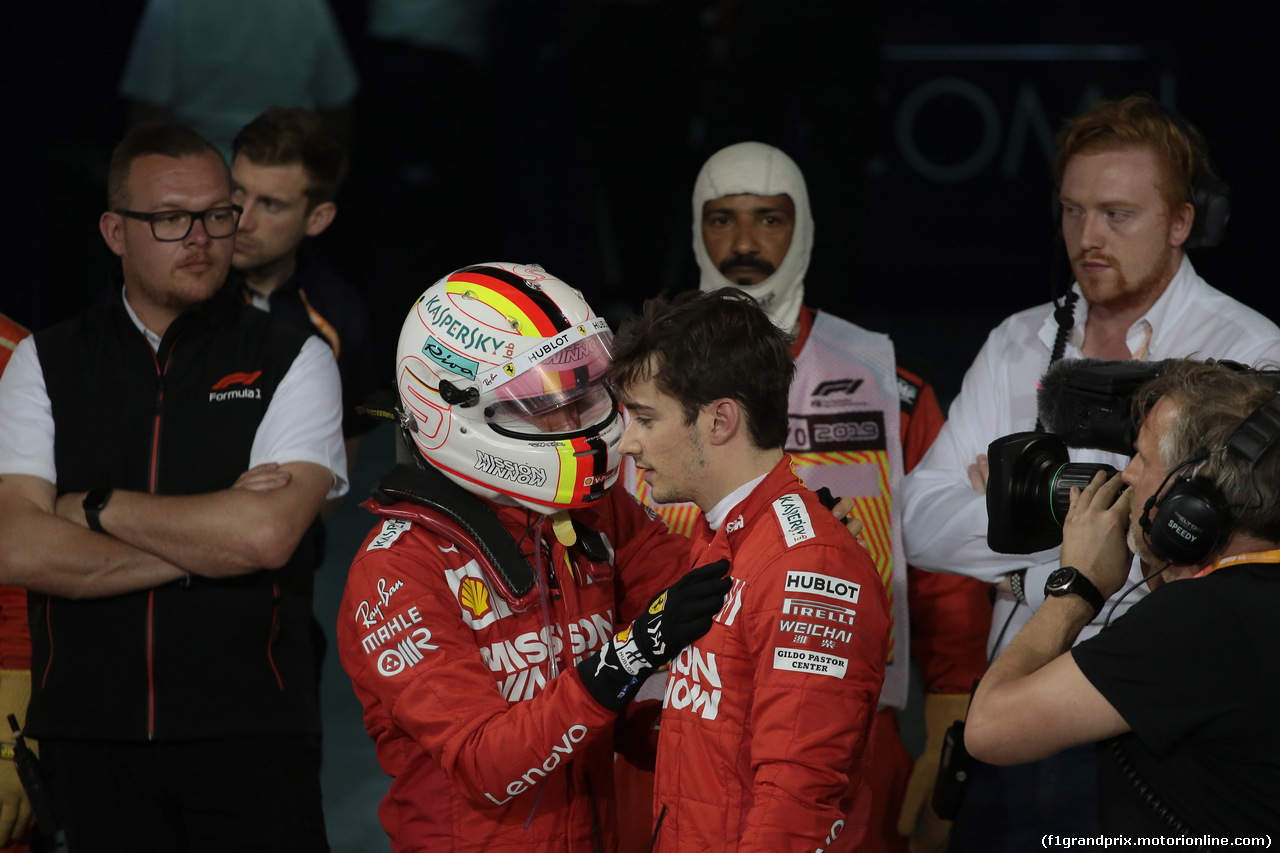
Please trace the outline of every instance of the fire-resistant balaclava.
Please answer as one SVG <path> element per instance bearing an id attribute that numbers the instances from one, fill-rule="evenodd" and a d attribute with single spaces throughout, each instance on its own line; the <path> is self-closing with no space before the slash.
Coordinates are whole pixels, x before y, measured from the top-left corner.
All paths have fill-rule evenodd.
<path id="1" fill-rule="evenodd" d="M 743 142 L 726 147 L 709 158 L 697 177 L 693 194 L 693 240 L 695 256 L 700 270 L 700 290 L 707 291 L 729 286 L 739 288 L 755 298 L 778 327 L 792 332 L 797 325 L 804 296 L 803 280 L 809 264 L 813 235 L 813 222 L 804 178 L 794 161 L 779 149 L 759 142 Z M 756 285 L 741 286 L 727 279 L 712 262 L 707 252 L 702 235 L 703 208 L 706 201 L 743 193 L 765 196 L 788 194 L 795 206 L 795 222 L 791 245 L 785 257 L 774 273 Z"/>

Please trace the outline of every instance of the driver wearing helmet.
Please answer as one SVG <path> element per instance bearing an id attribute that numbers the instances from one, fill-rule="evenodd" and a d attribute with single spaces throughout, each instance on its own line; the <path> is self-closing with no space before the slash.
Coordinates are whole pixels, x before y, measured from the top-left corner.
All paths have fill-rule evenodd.
<path id="1" fill-rule="evenodd" d="M 398 416 L 404 462 L 383 478 L 367 506 L 380 517 L 352 564 L 339 616 L 338 643 L 382 767 L 393 779 L 378 813 L 396 851 L 613 851 L 617 846 L 612 774 L 614 724 L 648 674 L 709 629 L 729 587 L 723 562 L 690 571 L 689 545 L 614 485 L 620 468 L 621 413 L 605 381 L 613 335 L 575 290 L 538 267 L 494 263 L 460 269 L 425 290 L 404 322 L 397 353 Z"/>

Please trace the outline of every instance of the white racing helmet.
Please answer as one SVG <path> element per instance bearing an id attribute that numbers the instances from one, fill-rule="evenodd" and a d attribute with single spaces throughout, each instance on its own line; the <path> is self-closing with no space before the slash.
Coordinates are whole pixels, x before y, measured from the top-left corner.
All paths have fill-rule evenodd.
<path id="1" fill-rule="evenodd" d="M 410 439 L 426 460 L 472 493 L 504 503 L 518 503 L 545 514 L 586 505 L 603 497 L 617 479 L 621 459 L 618 448 L 623 429 L 619 406 L 605 382 L 611 356 L 612 335 L 606 322 L 594 314 L 579 292 L 535 265 L 489 263 L 459 269 L 436 282 L 420 296 L 403 324 L 397 350 L 397 388 Z"/>

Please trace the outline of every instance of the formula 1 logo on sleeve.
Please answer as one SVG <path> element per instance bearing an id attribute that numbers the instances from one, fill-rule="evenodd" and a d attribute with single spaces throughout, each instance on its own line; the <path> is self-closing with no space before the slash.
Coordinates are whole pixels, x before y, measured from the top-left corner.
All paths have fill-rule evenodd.
<path id="1" fill-rule="evenodd" d="M 787 494 L 774 501 L 772 507 L 779 521 L 783 535 L 788 548 L 817 536 L 801 497 L 796 494 Z"/>

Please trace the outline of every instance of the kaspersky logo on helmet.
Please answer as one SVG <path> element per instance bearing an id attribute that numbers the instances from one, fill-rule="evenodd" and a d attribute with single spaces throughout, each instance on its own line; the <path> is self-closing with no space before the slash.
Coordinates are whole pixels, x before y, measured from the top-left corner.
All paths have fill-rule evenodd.
<path id="1" fill-rule="evenodd" d="M 463 347 L 494 355 L 499 355 L 505 353 L 505 357 L 510 357 L 514 347 L 505 339 L 489 333 L 473 319 L 458 315 L 436 295 L 431 295 L 420 308 L 432 321 L 441 334 L 454 340 Z"/>
<path id="2" fill-rule="evenodd" d="M 494 262 L 460 268 L 430 286 L 405 319 L 397 349 L 397 385 L 403 410 L 416 427 L 409 436 L 424 458 L 468 491 L 489 499 L 510 500 L 539 512 L 589 504 L 605 495 L 615 476 L 621 420 L 604 384 L 612 339 L 607 322 L 594 316 L 580 293 L 538 267 Z M 466 616 L 478 622 L 493 618 L 493 610 L 483 613 L 482 596 L 473 588 L 465 598 L 477 607 Z"/>
<path id="3" fill-rule="evenodd" d="M 251 372 L 239 372 L 228 374 L 213 384 L 209 396 L 209 402 L 216 402 L 228 399 L 262 399 L 261 388 L 249 387 L 255 384 L 262 375 L 262 370 Z M 234 388 L 238 385 L 244 387 Z"/>

